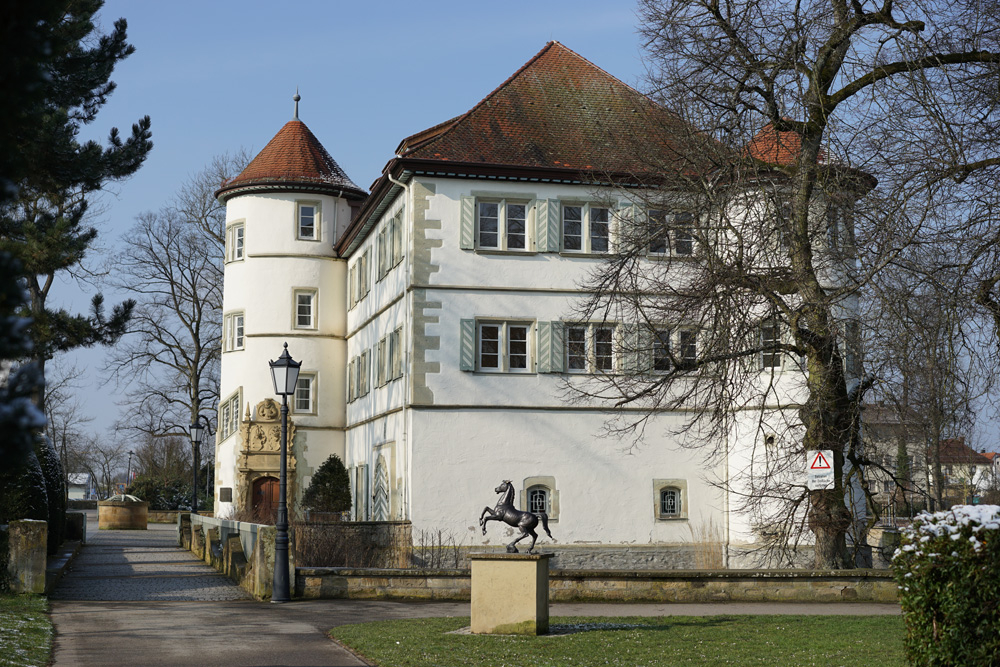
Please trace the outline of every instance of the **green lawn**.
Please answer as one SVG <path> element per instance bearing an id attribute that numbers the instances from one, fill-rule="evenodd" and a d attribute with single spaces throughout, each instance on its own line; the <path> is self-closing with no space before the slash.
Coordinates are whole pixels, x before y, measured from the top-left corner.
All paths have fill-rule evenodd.
<path id="1" fill-rule="evenodd" d="M 551 630 L 573 629 L 570 634 L 538 637 L 478 636 L 447 633 L 468 626 L 469 618 L 444 618 L 381 622 L 337 627 L 329 634 L 381 667 L 441 667 L 464 666 L 491 667 L 531 665 L 535 667 L 614 665 L 624 667 L 692 665 L 772 665 L 784 667 L 876 664 L 881 667 L 906 666 L 903 650 L 904 625 L 900 616 L 729 616 L 695 617 L 676 616 L 651 618 L 639 617 L 588 618 L 566 617 L 551 619 Z"/>
<path id="2" fill-rule="evenodd" d="M 49 663 L 53 635 L 51 621 L 47 615 L 48 603 L 44 597 L 21 595 L 0 595 L 0 665 L 24 667 L 43 667 Z"/>

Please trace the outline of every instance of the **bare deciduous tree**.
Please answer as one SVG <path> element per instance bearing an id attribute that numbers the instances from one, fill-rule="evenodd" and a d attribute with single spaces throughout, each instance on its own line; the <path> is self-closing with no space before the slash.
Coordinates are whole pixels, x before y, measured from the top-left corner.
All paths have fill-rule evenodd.
<path id="1" fill-rule="evenodd" d="M 816 567 L 837 568 L 852 565 L 846 538 L 853 524 L 850 493 L 864 488 L 853 481 L 862 473 L 859 429 L 861 400 L 874 379 L 861 377 L 857 353 L 859 300 L 866 286 L 914 244 L 953 243 L 970 217 L 961 211 L 983 194 L 983 174 L 996 166 L 993 134 L 980 130 L 999 121 L 996 92 L 1000 58 L 997 6 L 973 1 L 903 5 L 833 0 L 779 5 L 755 0 L 641 1 L 639 13 L 647 51 L 651 94 L 685 121 L 635 139 L 635 152 L 660 181 L 643 196 L 642 210 L 624 215 L 618 249 L 586 285 L 595 296 L 582 306 L 581 318 L 637 323 L 637 331 L 623 337 L 632 372 L 603 376 L 578 391 L 650 414 L 671 410 L 687 416 L 684 442 L 729 456 L 735 433 L 766 444 L 748 454 L 747 470 L 727 484 L 751 515 L 759 536 L 784 550 L 808 531 L 814 536 Z M 835 488 L 809 491 L 801 482 L 804 453 L 813 450 L 834 451 Z M 641 431 L 649 422 L 624 414 L 622 428 Z M 669 163 L 654 161 L 664 145 L 675 149 Z M 803 373 L 777 372 L 798 366 Z"/>
<path id="2" fill-rule="evenodd" d="M 204 413 L 215 424 L 222 320 L 222 281 L 225 244 L 225 210 L 213 196 L 225 175 L 236 175 L 248 161 L 246 151 L 230 156 L 219 156 L 211 165 L 188 181 L 179 191 L 173 204 L 155 213 L 141 214 L 134 229 L 124 238 L 124 251 L 115 259 L 115 286 L 133 293 L 137 303 L 129 333 L 106 368 L 112 378 L 135 387 L 119 426 L 134 432 L 158 436 L 174 435 L 187 438 L 187 426 Z"/>

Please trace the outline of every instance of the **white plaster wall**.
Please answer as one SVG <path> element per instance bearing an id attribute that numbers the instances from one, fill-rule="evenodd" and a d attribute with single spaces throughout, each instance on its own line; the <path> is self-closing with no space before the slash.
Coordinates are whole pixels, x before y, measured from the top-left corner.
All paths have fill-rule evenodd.
<path id="1" fill-rule="evenodd" d="M 511 479 L 519 492 L 526 477 L 555 476 L 560 508 L 558 520 L 550 521 L 550 531 L 561 544 L 588 543 L 619 544 L 683 543 L 692 541 L 692 532 L 712 521 L 717 528 L 724 529 L 723 495 L 705 479 L 719 472 L 690 451 L 682 450 L 671 437 L 660 431 L 639 448 L 629 449 L 626 442 L 598 437 L 604 415 L 587 412 L 568 412 L 481 410 L 413 410 L 413 438 L 417 442 L 412 465 L 412 518 L 414 531 L 440 529 L 466 544 L 503 544 L 513 539 L 493 521 L 483 538 L 477 521 L 485 506 L 494 507 L 498 498 L 493 489 L 504 479 Z M 657 499 L 653 479 L 687 479 L 687 496 L 689 519 L 658 520 L 654 513 Z M 676 420 L 665 416 L 664 421 L 676 425 Z M 520 491 L 514 501 L 520 506 Z"/>
<path id="2" fill-rule="evenodd" d="M 280 357 L 285 341 L 291 356 L 302 363 L 301 371 L 316 373 L 316 414 L 290 413 L 299 430 L 291 448 L 297 459 L 299 493 L 306 487 L 313 470 L 332 452 L 344 457 L 346 337 L 346 261 L 334 257 L 332 246 L 336 226 L 351 214 L 345 201 L 324 195 L 283 193 L 279 194 L 244 194 L 227 201 L 227 225 L 242 221 L 245 226 L 244 259 L 226 263 L 223 306 L 224 314 L 244 312 L 244 350 L 223 351 L 221 363 L 220 401 L 226 401 L 236 390 L 242 390 L 241 420 L 249 404 L 252 411 L 262 399 L 275 397 L 268 362 Z M 234 434 L 217 444 L 217 488 L 235 487 L 238 434 Z M 319 241 L 297 240 L 296 201 L 320 202 Z M 316 289 L 316 329 L 297 329 L 294 325 L 294 289 Z M 228 503 L 217 503 L 217 511 L 224 513 L 232 508 Z"/>

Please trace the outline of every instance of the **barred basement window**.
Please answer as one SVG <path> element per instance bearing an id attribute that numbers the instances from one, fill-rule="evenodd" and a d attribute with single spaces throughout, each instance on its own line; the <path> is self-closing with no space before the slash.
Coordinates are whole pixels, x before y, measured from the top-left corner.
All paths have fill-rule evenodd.
<path id="1" fill-rule="evenodd" d="M 660 516 L 663 518 L 675 518 L 681 515 L 682 500 L 680 488 L 668 487 L 660 490 Z"/>
<path id="2" fill-rule="evenodd" d="M 535 513 L 543 513 L 548 514 L 550 510 L 550 492 L 548 488 L 543 486 L 535 486 L 528 489 L 528 511 Z"/>
<path id="3" fill-rule="evenodd" d="M 683 520 L 688 518 L 688 501 L 687 497 L 688 487 L 687 481 L 683 479 L 657 479 L 653 481 L 654 499 L 654 515 L 657 520 Z"/>

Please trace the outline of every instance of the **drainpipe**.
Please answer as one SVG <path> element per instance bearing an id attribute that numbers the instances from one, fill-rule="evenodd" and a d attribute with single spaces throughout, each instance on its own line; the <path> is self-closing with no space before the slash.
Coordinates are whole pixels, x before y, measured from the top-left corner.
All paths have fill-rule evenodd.
<path id="1" fill-rule="evenodd" d="M 404 260 L 405 280 L 409 283 L 412 252 L 412 246 L 409 242 L 413 219 L 410 185 L 392 177 L 391 173 L 388 169 L 385 176 L 392 183 L 402 188 L 405 192 L 404 203 L 404 231 L 410 251 L 405 254 Z M 412 401 L 412 372 L 405 372 L 408 367 L 408 361 L 405 357 L 402 362 L 406 379 L 402 419 L 402 439 L 406 456 L 406 474 L 404 478 L 410 480 L 411 459 L 407 434 L 407 427 L 410 414 L 408 407 Z M 409 518 L 408 503 L 410 490 L 408 482 L 400 498 L 402 518 Z M 412 296 L 404 299 L 405 308 L 404 323 L 412 323 Z M 408 351 L 411 347 L 407 344 L 403 344 L 403 350 Z M 404 335 L 408 335 L 407 327 L 404 327 Z M 404 284 L 404 291 L 408 288 Z"/>

